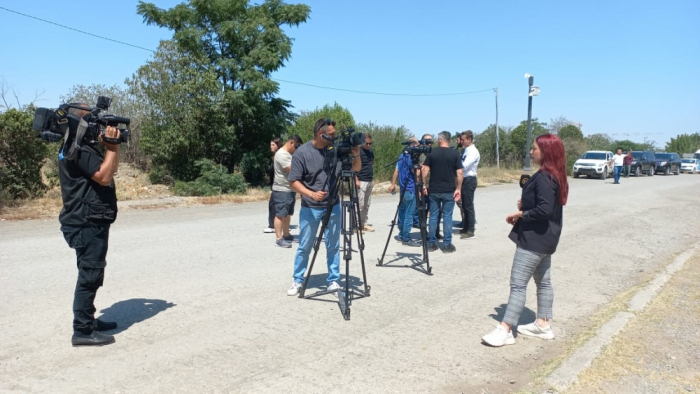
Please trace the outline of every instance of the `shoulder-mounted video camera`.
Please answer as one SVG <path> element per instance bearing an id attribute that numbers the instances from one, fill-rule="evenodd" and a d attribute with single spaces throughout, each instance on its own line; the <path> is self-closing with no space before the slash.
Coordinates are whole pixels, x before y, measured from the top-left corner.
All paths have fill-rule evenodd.
<path id="1" fill-rule="evenodd" d="M 98 96 L 96 107 L 90 108 L 77 103 L 62 104 L 56 110 L 45 108 L 37 108 L 34 115 L 33 129 L 38 132 L 43 140 L 49 142 L 57 142 L 64 139 L 61 155 L 64 159 L 72 160 L 76 158 L 78 152 L 83 145 L 92 145 L 98 143 L 100 135 L 103 141 L 110 144 L 119 144 L 123 142 L 128 142 L 130 119 L 106 113 L 112 101 L 110 97 Z M 119 128 L 120 138 L 109 138 L 104 135 L 107 126 L 117 127 L 124 124 L 125 128 Z M 88 111 L 82 118 L 68 112 L 71 108 Z"/>

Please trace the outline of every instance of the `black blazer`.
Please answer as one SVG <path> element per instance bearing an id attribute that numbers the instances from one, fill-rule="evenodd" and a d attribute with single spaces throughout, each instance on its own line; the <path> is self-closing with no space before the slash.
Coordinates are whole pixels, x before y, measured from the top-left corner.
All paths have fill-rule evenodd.
<path id="1" fill-rule="evenodd" d="M 521 204 L 522 218 L 517 221 L 509 235 L 510 239 L 523 249 L 538 253 L 553 254 L 556 250 L 562 229 L 562 222 L 563 210 L 558 201 L 559 186 L 557 180 L 549 172 L 536 172 L 522 189 Z"/>

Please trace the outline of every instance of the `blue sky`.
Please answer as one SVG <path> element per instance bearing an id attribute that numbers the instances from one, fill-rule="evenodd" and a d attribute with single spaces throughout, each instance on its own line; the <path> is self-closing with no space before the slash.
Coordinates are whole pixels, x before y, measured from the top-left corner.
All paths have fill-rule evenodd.
<path id="1" fill-rule="evenodd" d="M 531 73 L 542 93 L 533 99 L 533 116 L 545 121 L 562 116 L 582 125 L 583 134 L 605 133 L 617 139 L 654 140 L 661 146 L 677 133 L 700 133 L 700 0 L 638 1 L 422 1 L 316 0 L 304 2 L 312 7 L 311 17 L 305 24 L 286 30 L 295 41 L 291 60 L 274 78 L 336 88 L 389 93 L 425 94 L 463 92 L 499 88 L 499 124 L 513 127 L 527 117 L 527 82 L 523 74 Z M 152 53 L 71 31 L 0 9 L 0 79 L 15 90 L 23 105 L 43 91 L 38 105 L 55 107 L 73 84 L 120 84 L 151 57 Z M 431 97 L 382 96 L 326 90 L 281 82 L 280 96 L 291 101 L 298 112 L 337 102 L 351 111 L 357 121 L 408 127 L 414 133 L 471 130 L 479 133 L 496 120 L 494 91 L 455 96 Z M 136 13 L 137 1 L 127 0 L 104 2 L 23 0 L 19 1 L 0 1 L 0 6 L 78 29 L 147 48 L 157 48 L 159 40 L 171 38 L 171 31 L 145 25 Z M 163 0 L 154 2 L 162 8 L 170 8 L 181 1 Z"/>

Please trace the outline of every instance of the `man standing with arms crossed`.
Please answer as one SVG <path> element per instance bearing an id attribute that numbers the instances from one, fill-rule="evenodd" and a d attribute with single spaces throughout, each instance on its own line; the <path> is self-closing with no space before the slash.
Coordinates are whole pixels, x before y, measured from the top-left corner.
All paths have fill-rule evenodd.
<path id="1" fill-rule="evenodd" d="M 461 187 L 462 207 L 464 213 L 463 230 L 467 230 L 459 237 L 462 239 L 473 239 L 475 236 L 475 220 L 474 197 L 477 184 L 477 169 L 480 159 L 480 155 L 478 150 L 473 143 L 473 132 L 470 130 L 461 133 L 461 141 L 464 148 L 461 156 L 463 173 L 463 179 Z"/>
<path id="2" fill-rule="evenodd" d="M 455 202 L 461 198 L 462 174 L 462 166 L 459 151 L 450 148 L 451 135 L 446 130 L 438 134 L 438 147 L 432 150 L 431 154 L 426 157 L 422 170 L 423 182 L 427 184 L 430 177 L 428 188 L 430 204 L 429 251 L 434 251 L 438 250 L 436 235 L 438 223 L 438 215 L 441 207 L 443 211 L 444 246 L 443 253 L 451 253 L 457 251 L 452 242 L 452 218 Z"/>
<path id="3" fill-rule="evenodd" d="M 375 230 L 372 225 L 368 223 L 368 212 L 371 202 L 371 198 L 373 186 L 373 175 L 374 153 L 371 149 L 372 141 L 371 135 L 365 133 L 365 142 L 360 148 L 361 169 L 356 175 L 355 179 L 358 195 L 361 222 L 363 226 L 363 231 L 374 232 Z"/>

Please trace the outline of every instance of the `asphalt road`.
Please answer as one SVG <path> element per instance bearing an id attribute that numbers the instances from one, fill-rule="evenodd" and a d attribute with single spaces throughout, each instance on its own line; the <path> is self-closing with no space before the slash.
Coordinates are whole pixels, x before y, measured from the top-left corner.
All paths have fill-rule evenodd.
<path id="1" fill-rule="evenodd" d="M 285 296 L 292 279 L 293 249 L 274 248 L 274 235 L 261 233 L 267 221 L 267 202 L 150 210 L 124 210 L 112 228 L 105 285 L 98 293 L 96 305 L 104 320 L 117 320 L 116 344 L 99 348 L 71 348 L 72 294 L 76 278 L 75 255 L 62 238 L 57 220 L 0 223 L 0 391 L 7 392 L 443 392 L 502 391 L 528 385 L 530 370 L 558 354 L 569 337 L 590 325 L 588 317 L 618 293 L 649 277 L 675 254 L 697 241 L 700 230 L 700 175 L 625 178 L 619 186 L 610 180 L 570 179 L 570 200 L 564 211 L 564 228 L 558 252 L 553 256 L 554 316 L 555 341 L 519 338 L 514 346 L 497 349 L 482 345 L 479 338 L 495 326 L 508 297 L 508 279 L 515 246 L 507 237 L 506 215 L 514 210 L 521 191 L 514 183 L 476 189 L 477 239 L 455 240 L 456 254 L 431 253 L 432 277 L 409 268 L 374 266 L 385 245 L 399 196 L 374 196 L 369 218 L 378 231 L 365 234 L 365 263 L 372 296 L 353 302 L 351 320 L 345 321 L 332 294 L 311 301 Z M 404 247 L 391 239 L 386 260 L 397 266 L 408 264 L 419 255 L 421 249 Z M 322 246 L 311 283 L 325 283 L 325 253 Z M 533 320 L 536 306 L 532 281 L 522 322 Z M 350 276 L 361 278 L 359 254 L 353 254 Z"/>

